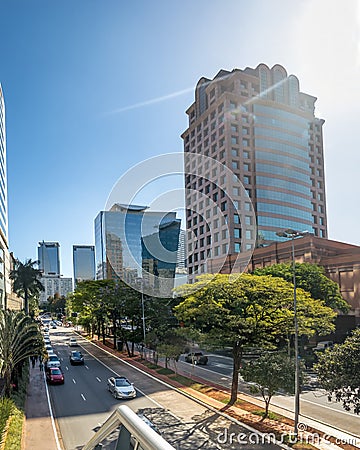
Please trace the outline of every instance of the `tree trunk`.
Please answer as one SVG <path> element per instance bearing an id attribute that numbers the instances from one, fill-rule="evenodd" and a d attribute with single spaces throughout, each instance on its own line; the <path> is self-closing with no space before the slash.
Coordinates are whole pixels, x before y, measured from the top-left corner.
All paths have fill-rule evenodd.
<path id="1" fill-rule="evenodd" d="M 113 341 L 114 349 L 117 349 L 117 330 L 116 321 L 116 317 L 114 317 L 113 320 Z"/>
<path id="2" fill-rule="evenodd" d="M 105 340 L 106 336 L 105 329 L 105 323 L 103 319 L 101 322 L 101 327 L 102 337 L 103 343 L 105 346 L 106 342 L 106 338 Z"/>
<path id="3" fill-rule="evenodd" d="M 229 402 L 229 405 L 233 405 L 236 402 L 238 393 L 238 385 L 239 373 L 241 365 L 242 355 L 243 350 L 242 347 L 239 342 L 236 342 L 233 347 L 232 354 L 233 352 L 233 372 L 232 376 L 231 395 Z"/>
<path id="4" fill-rule="evenodd" d="M 24 291 L 24 308 L 25 314 L 29 315 L 29 307 L 28 292 L 26 288 Z"/>
<path id="5" fill-rule="evenodd" d="M 262 419 L 263 420 L 268 417 L 269 408 L 271 397 L 267 397 L 269 398 L 265 399 L 265 413 Z"/>

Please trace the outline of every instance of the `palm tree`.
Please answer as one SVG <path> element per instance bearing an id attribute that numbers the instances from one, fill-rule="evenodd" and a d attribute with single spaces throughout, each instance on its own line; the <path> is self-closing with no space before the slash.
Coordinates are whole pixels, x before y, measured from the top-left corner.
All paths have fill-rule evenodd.
<path id="1" fill-rule="evenodd" d="M 38 261 L 32 261 L 30 258 L 23 263 L 17 259 L 15 260 L 14 269 L 10 273 L 10 277 L 13 281 L 13 290 L 16 294 L 20 296 L 24 296 L 24 309 L 26 314 L 29 314 L 29 296 L 34 296 L 38 294 L 45 289 L 39 279 L 41 271 L 33 267 L 38 264 Z"/>
<path id="2" fill-rule="evenodd" d="M 0 375 L 5 381 L 5 395 L 9 395 L 10 391 L 12 375 L 15 367 L 32 355 L 40 354 L 43 346 L 42 337 L 38 327 L 35 321 L 21 311 L 5 310 L 0 310 Z"/>

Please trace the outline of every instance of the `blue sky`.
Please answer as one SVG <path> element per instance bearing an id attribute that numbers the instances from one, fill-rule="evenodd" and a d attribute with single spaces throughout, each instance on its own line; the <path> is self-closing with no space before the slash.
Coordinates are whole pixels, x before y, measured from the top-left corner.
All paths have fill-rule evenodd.
<path id="1" fill-rule="evenodd" d="M 169 152 L 182 152 L 181 134 L 187 127 L 185 110 L 194 101 L 193 89 L 201 76 L 213 78 L 220 69 L 255 67 L 262 61 L 270 66 L 279 63 L 299 78 L 301 90 L 318 97 L 316 115 L 326 120 L 324 131 L 329 238 L 360 245 L 357 229 L 360 218 L 358 203 L 358 177 L 360 158 L 360 137 L 358 131 L 360 104 L 359 76 L 360 72 L 360 18 L 358 0 L 348 0 L 341 5 L 335 0 L 303 0 L 292 2 L 285 0 L 256 0 L 251 2 L 239 0 L 124 1 L 116 0 L 0 0 L 0 80 L 5 95 L 6 111 L 10 250 L 20 259 L 37 258 L 37 244 L 39 240 L 60 241 L 62 275 L 72 276 L 72 244 L 94 244 L 93 221 L 98 212 L 103 209 L 114 184 L 129 169 L 146 158 Z"/>

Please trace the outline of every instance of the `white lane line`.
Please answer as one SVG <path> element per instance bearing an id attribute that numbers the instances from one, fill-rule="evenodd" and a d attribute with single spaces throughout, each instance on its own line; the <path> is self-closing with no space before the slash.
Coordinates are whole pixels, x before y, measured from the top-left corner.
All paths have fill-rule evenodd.
<path id="1" fill-rule="evenodd" d="M 52 426 L 56 443 L 57 449 L 58 450 L 62 450 L 60 444 L 58 437 L 57 431 L 56 429 L 55 422 L 52 409 L 51 404 L 48 387 L 46 381 L 45 377 L 45 373 L 43 373 L 43 378 L 45 386 L 47 399 L 49 410 Z"/>
<path id="2" fill-rule="evenodd" d="M 72 379 L 73 383 L 76 384 L 76 383 L 75 379 Z"/>
<path id="3" fill-rule="evenodd" d="M 68 366 L 65 366 L 65 369 L 68 370 L 69 370 Z"/>
<path id="4" fill-rule="evenodd" d="M 89 369 L 89 368 L 86 364 L 85 367 L 88 371 Z"/>
<path id="5" fill-rule="evenodd" d="M 85 402 L 86 400 L 86 399 L 84 395 L 82 393 L 81 396 L 82 397 Z"/>
<path id="6" fill-rule="evenodd" d="M 97 381 L 100 382 L 101 382 L 101 379 L 98 377 L 96 377 Z"/>

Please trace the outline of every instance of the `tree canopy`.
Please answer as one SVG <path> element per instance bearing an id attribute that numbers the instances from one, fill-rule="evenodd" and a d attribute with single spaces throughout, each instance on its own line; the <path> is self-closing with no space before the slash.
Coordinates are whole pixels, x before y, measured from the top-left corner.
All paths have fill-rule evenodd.
<path id="1" fill-rule="evenodd" d="M 315 264 L 305 263 L 295 263 L 295 272 L 296 286 L 310 293 L 313 299 L 323 300 L 326 306 L 328 306 L 334 310 L 346 313 L 349 309 L 348 303 L 342 298 L 338 284 L 325 276 L 325 271 L 323 267 Z M 293 283 L 293 268 L 292 264 L 280 263 L 282 264 L 275 264 L 260 269 L 256 269 L 253 273 L 256 275 L 269 275 L 282 278 L 287 281 Z"/>
<path id="2" fill-rule="evenodd" d="M 183 299 L 175 308 L 175 314 L 179 320 L 183 320 L 186 326 L 200 330 L 207 342 L 219 346 L 231 346 L 234 360 L 233 372 L 232 391 L 230 403 L 234 403 L 237 397 L 238 377 L 243 351 L 248 346 L 256 346 L 266 348 L 275 348 L 279 339 L 287 338 L 294 333 L 293 285 L 282 279 L 270 276 L 256 276 L 248 274 L 236 275 L 219 275 L 214 276 L 204 275 L 196 283 L 180 286 L 176 291 Z M 333 320 L 336 314 L 321 301 L 312 299 L 310 294 L 301 289 L 297 289 L 299 335 L 312 336 L 317 330 L 322 335 L 334 330 Z"/>
<path id="3" fill-rule="evenodd" d="M 280 390 L 290 393 L 294 393 L 295 377 L 295 360 L 287 355 L 282 353 L 265 353 L 255 360 L 249 362 L 241 368 L 241 374 L 245 381 L 255 383 L 249 386 L 252 393 L 260 393 L 264 400 L 265 404 L 265 414 L 263 415 L 263 419 L 267 418 L 270 403 L 272 396 Z"/>
<path id="4" fill-rule="evenodd" d="M 349 337 L 345 340 L 343 344 L 335 344 L 332 349 L 328 349 L 323 353 L 318 355 L 318 363 L 313 367 L 317 372 L 319 385 L 328 392 L 329 401 L 333 398 L 338 402 L 342 403 L 343 408 L 347 411 L 353 410 L 354 413 L 360 414 L 360 329 L 355 329 Z"/>
<path id="5" fill-rule="evenodd" d="M 26 314 L 29 314 L 29 297 L 36 296 L 45 289 L 39 279 L 41 271 L 33 267 L 39 263 L 30 259 L 26 260 L 24 264 L 20 260 L 16 259 L 15 261 L 14 268 L 10 273 L 10 278 L 13 282 L 13 291 L 18 295 L 24 297 L 24 309 Z"/>
<path id="6" fill-rule="evenodd" d="M 16 365 L 20 363 L 32 355 L 40 354 L 43 347 L 43 340 L 36 322 L 23 312 L 7 310 L 0 310 L 0 376 L 5 379 L 5 393 L 8 395 L 10 391 L 10 385 L 12 373 Z"/>

